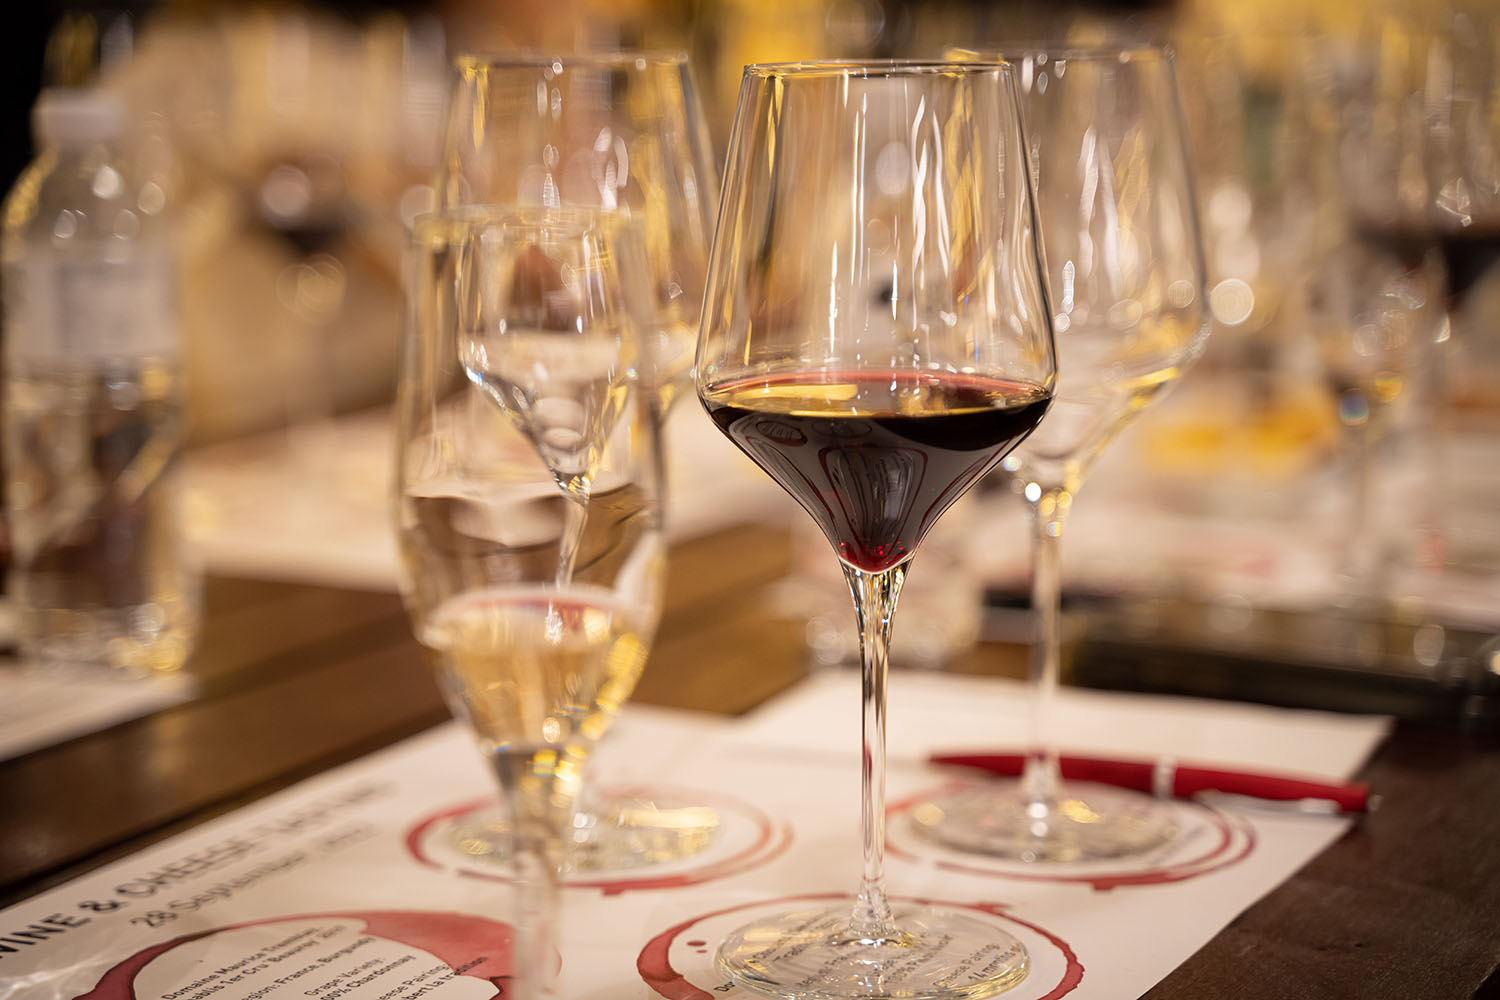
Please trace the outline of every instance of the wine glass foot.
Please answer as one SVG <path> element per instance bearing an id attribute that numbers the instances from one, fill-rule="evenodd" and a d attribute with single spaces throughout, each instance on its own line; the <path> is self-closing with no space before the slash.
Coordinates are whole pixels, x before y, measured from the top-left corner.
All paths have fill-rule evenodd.
<path id="1" fill-rule="evenodd" d="M 717 812 L 706 806 L 660 799 L 630 798 L 606 798 L 575 814 L 571 828 L 564 833 L 567 872 L 608 872 L 629 870 L 691 858 L 710 848 L 718 838 L 722 821 Z M 452 830 L 449 841 L 462 854 L 481 863 L 502 866 L 509 864 L 510 823 L 499 809 L 477 812 Z"/>
<path id="2" fill-rule="evenodd" d="M 1026 977 L 1030 959 L 1024 945 L 1005 930 L 999 919 L 977 910 L 920 904 L 895 907 L 894 922 L 899 932 L 877 939 L 861 937 L 849 929 L 849 903 L 780 914 L 739 928 L 723 941 L 716 956 L 719 969 L 739 987 L 780 1000 L 951 1000 L 990 997 L 1015 986 Z"/>
<path id="3" fill-rule="evenodd" d="M 603 799 L 595 803 L 596 811 L 581 811 L 575 814 L 571 835 L 567 841 L 569 871 L 596 872 L 625 870 L 683 860 L 702 853 L 716 842 L 721 826 L 720 816 L 712 808 L 684 801 L 656 798 L 626 797 Z"/>
<path id="4" fill-rule="evenodd" d="M 1143 855 L 1173 843 L 1181 832 L 1172 808 L 1143 794 L 1099 785 L 1063 789 L 1048 809 L 1035 806 L 1013 785 L 1009 790 L 964 791 L 920 806 L 911 813 L 913 829 L 932 842 L 962 852 L 1023 861 L 1060 863 L 1110 860 Z"/>

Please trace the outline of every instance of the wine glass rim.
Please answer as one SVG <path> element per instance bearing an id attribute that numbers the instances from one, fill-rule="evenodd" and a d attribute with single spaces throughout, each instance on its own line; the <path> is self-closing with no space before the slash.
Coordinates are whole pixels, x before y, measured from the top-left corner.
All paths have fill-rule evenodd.
<path id="1" fill-rule="evenodd" d="M 993 72 L 998 70 L 1009 73 L 1012 64 L 1004 59 L 981 61 L 968 61 L 900 59 L 835 59 L 747 64 L 744 68 L 745 77 L 773 78 L 843 76 L 856 76 L 864 78 L 927 76 L 943 74 L 970 74 L 979 71 Z"/>
<path id="2" fill-rule="evenodd" d="M 549 53 L 538 50 L 522 50 L 491 52 L 461 52 L 453 58 L 453 64 L 461 70 L 474 69 L 550 68 L 556 73 L 570 67 L 581 67 L 611 69 L 631 68 L 644 69 L 651 65 L 684 66 L 689 62 L 686 51 L 673 49 L 621 49 L 597 52 Z"/>
<path id="3" fill-rule="evenodd" d="M 964 47 L 952 47 L 947 52 L 966 55 L 988 62 L 1004 62 L 1016 67 L 1024 60 L 1042 56 L 1048 61 L 1087 61 L 1094 62 L 1115 61 L 1126 63 L 1137 61 L 1170 60 L 1174 54 L 1170 44 L 1136 43 L 1120 45 L 1077 45 L 1040 41 L 980 48 Z"/>

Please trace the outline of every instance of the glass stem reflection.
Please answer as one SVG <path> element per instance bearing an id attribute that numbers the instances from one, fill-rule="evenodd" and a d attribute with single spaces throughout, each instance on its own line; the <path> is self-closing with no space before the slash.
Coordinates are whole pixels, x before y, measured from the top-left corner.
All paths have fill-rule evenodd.
<path id="1" fill-rule="evenodd" d="M 1061 786 L 1058 752 L 1052 737 L 1052 716 L 1060 684 L 1061 637 L 1060 626 L 1061 585 L 1060 568 L 1060 545 L 1064 525 L 1073 497 L 1065 488 L 1028 488 L 1038 498 L 1031 502 L 1034 532 L 1032 603 L 1036 626 L 1030 661 L 1030 684 L 1034 700 L 1031 722 L 1030 748 L 1022 781 L 1022 791 L 1028 803 L 1030 815 L 1040 820 L 1053 813 Z"/>
<path id="2" fill-rule="evenodd" d="M 562 854 L 561 829 L 571 813 L 573 797 L 540 758 L 555 751 L 532 753 L 502 753 L 491 758 L 510 818 L 512 875 L 514 890 L 511 1000 L 553 1000 L 556 996 L 558 961 L 557 932 Z"/>
<path id="3" fill-rule="evenodd" d="M 852 911 L 850 931 L 855 938 L 872 942 L 898 937 L 884 886 L 886 741 L 885 734 L 886 690 L 892 619 L 908 563 L 872 575 L 844 562 L 843 569 L 855 603 L 861 650 L 862 680 L 862 788 L 861 835 L 863 862 L 861 885 Z"/>

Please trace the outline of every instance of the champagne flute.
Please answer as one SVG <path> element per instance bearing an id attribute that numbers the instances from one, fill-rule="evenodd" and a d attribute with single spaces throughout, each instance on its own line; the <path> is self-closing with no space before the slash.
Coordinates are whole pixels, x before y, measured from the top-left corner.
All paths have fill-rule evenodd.
<path id="1" fill-rule="evenodd" d="M 463 56 L 457 57 L 435 199 L 439 212 L 486 205 L 558 206 L 621 212 L 638 222 L 646 243 L 653 320 L 643 332 L 647 399 L 659 424 L 688 387 L 712 223 L 711 210 L 718 183 L 689 66 L 682 53 L 624 52 L 563 56 Z M 577 870 L 619 870 L 680 859 L 707 849 L 718 836 L 719 818 L 714 811 L 692 801 L 660 798 L 611 798 L 590 784 L 579 803 L 569 864 Z M 504 820 L 478 816 L 460 832 L 464 848 L 477 856 L 503 860 Z"/>
<path id="2" fill-rule="evenodd" d="M 1060 541 L 1069 511 L 1091 465 L 1117 434 L 1181 376 L 1201 351 L 1208 329 L 1203 258 L 1170 52 L 1159 48 L 1031 51 L 1012 54 L 1022 86 L 1022 105 L 1033 158 L 1056 332 L 1059 374 L 1052 410 L 1042 427 L 1005 461 L 1005 469 L 1031 508 L 1034 536 L 1032 603 L 1040 625 L 1032 652 L 1033 728 L 1031 749 L 1020 784 L 954 794 L 913 812 L 916 829 L 939 843 L 961 850 L 1030 861 L 1080 861 L 1136 855 L 1169 843 L 1178 833 L 1172 810 L 1147 797 L 1102 786 L 1064 787 L 1048 723 L 1060 684 Z"/>
<path id="3" fill-rule="evenodd" d="M 862 657 L 862 879 L 854 902 L 796 910 L 745 925 L 720 944 L 716 961 L 735 984 L 779 998 L 982 997 L 1001 991 L 1025 977 L 1026 950 L 986 913 L 960 906 L 890 900 L 884 882 L 885 691 L 892 613 L 918 544 L 937 518 L 1036 425 L 1049 405 L 1055 373 L 1049 310 L 1041 278 L 1030 185 L 1009 65 L 829 62 L 746 67 L 738 105 L 696 359 L 698 396 L 720 430 L 805 508 L 835 549 L 856 607 Z"/>
<path id="4" fill-rule="evenodd" d="M 415 226 L 409 278 L 410 315 L 398 382 L 395 520 L 404 573 L 403 594 L 414 627 L 454 714 L 467 724 L 494 771 L 508 812 L 507 849 L 516 888 L 515 996 L 531 1000 L 554 996 L 559 868 L 582 776 L 595 744 L 628 697 L 643 666 L 660 611 L 664 558 L 657 438 L 644 383 L 636 376 L 636 330 L 651 317 L 641 279 L 645 256 L 637 233 L 616 217 L 549 213 L 422 218 Z M 590 516 L 575 533 L 575 490 L 591 493 Z"/>

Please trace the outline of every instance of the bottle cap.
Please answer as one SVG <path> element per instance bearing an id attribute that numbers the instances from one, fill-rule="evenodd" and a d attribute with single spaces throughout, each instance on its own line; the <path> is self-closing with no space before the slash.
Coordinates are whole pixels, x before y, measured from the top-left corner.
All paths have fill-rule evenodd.
<path id="1" fill-rule="evenodd" d="M 73 146 L 115 139 L 123 132 L 126 124 L 126 110 L 123 102 L 117 95 L 95 88 L 55 88 L 43 89 L 33 109 L 33 127 L 42 144 L 48 146 Z"/>

